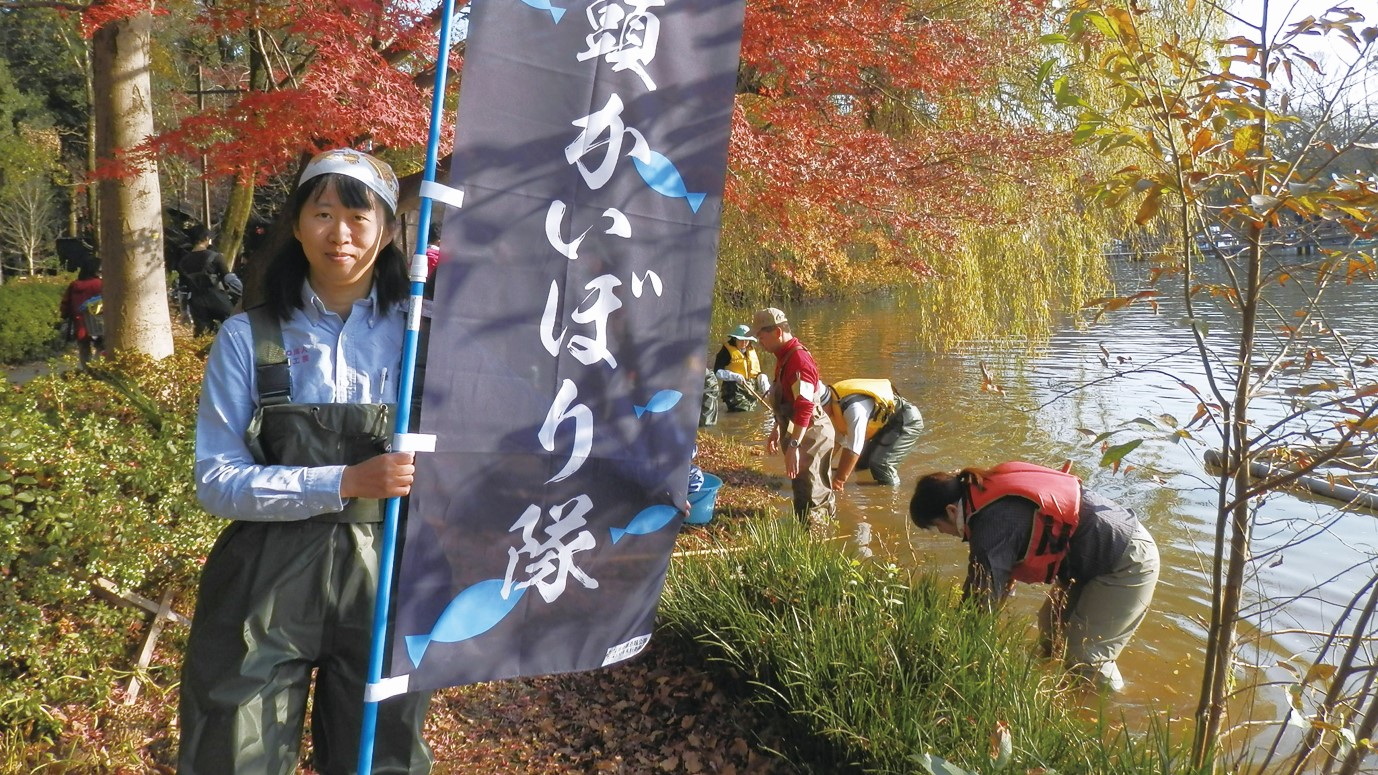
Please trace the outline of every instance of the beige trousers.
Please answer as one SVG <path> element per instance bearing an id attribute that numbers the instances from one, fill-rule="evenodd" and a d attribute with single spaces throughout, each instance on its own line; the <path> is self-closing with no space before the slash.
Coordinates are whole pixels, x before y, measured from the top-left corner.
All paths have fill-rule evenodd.
<path id="1" fill-rule="evenodd" d="M 1124 682 L 1116 663 L 1118 657 L 1133 636 L 1149 609 L 1160 571 L 1159 553 L 1153 538 L 1141 524 L 1136 523 L 1136 528 L 1125 551 L 1112 571 L 1075 586 L 1069 591 L 1061 621 L 1055 622 L 1053 594 L 1040 614 L 1040 626 L 1045 642 L 1051 641 L 1054 627 L 1060 624 L 1066 645 L 1065 662 L 1071 670 L 1092 680 L 1100 687 L 1114 691 L 1122 690 Z"/>

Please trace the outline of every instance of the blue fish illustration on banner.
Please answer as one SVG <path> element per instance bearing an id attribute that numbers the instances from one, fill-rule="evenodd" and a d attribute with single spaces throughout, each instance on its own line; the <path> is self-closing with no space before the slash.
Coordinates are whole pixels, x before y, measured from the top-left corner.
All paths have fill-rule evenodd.
<path id="1" fill-rule="evenodd" d="M 668 411 L 678 404 L 683 395 L 679 390 L 660 390 L 654 394 L 646 404 L 634 406 L 634 412 L 638 418 L 647 413 L 659 413 Z"/>
<path id="2" fill-rule="evenodd" d="M 671 523 L 675 517 L 681 514 L 680 510 L 666 505 L 656 505 L 648 508 L 637 514 L 625 528 L 610 527 L 611 541 L 616 544 L 624 535 L 647 535 L 658 531 Z"/>
<path id="3" fill-rule="evenodd" d="M 566 9 L 553 6 L 549 0 L 520 0 L 525 4 L 538 10 L 543 10 L 549 12 L 554 22 L 558 24 L 565 13 Z"/>
<path id="4" fill-rule="evenodd" d="M 667 197 L 676 198 L 684 198 L 688 203 L 692 211 L 696 213 L 706 197 L 705 193 L 689 193 L 684 180 L 675 166 L 668 158 L 652 150 L 647 150 L 644 158 L 633 156 L 635 166 L 642 179 L 650 188 Z"/>
<path id="5" fill-rule="evenodd" d="M 513 610 L 522 597 L 524 590 L 513 590 L 505 594 L 503 579 L 490 579 L 478 583 L 466 589 L 453 599 L 428 634 L 405 636 L 407 652 L 414 665 L 419 665 L 427 648 L 432 642 L 455 643 L 484 634 Z"/>
<path id="6" fill-rule="evenodd" d="M 472 3 L 449 186 L 463 192 L 463 209 L 448 211 L 441 230 L 444 261 L 435 274 L 417 432 L 435 436 L 435 451 L 418 454 L 415 482 L 407 502 L 388 652 L 386 690 L 425 690 L 472 682 L 599 668 L 632 658 L 646 646 L 684 511 L 709 345 L 708 330 L 745 0 L 554 0 Z"/>

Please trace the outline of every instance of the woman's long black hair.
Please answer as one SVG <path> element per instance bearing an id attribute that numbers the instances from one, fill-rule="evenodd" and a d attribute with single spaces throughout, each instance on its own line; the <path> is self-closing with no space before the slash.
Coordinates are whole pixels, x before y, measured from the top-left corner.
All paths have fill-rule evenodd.
<path id="1" fill-rule="evenodd" d="M 406 254 L 396 243 L 397 216 L 363 181 L 341 174 L 325 174 L 310 179 L 296 189 L 272 226 L 264 247 L 249 261 L 250 279 L 245 307 L 264 305 L 281 321 L 303 306 L 301 288 L 309 273 L 309 263 L 294 231 L 299 215 L 308 202 L 314 201 L 327 186 L 333 184 L 342 204 L 347 208 L 368 209 L 376 203 L 385 214 L 384 228 L 387 241 L 378 252 L 373 271 L 373 285 L 379 309 L 385 310 L 403 302 L 409 295 Z"/>
<path id="2" fill-rule="evenodd" d="M 928 474 L 919 479 L 909 505 L 910 518 L 914 525 L 921 529 L 929 529 L 939 520 L 946 517 L 946 506 L 963 500 L 971 487 L 982 487 L 983 480 L 990 474 L 986 469 L 968 468 L 956 473 L 941 471 Z"/>

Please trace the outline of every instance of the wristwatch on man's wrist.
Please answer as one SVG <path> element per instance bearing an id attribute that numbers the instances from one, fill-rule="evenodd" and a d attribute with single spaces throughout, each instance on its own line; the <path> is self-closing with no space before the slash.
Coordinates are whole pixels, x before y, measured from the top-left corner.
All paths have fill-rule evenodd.
<path id="1" fill-rule="evenodd" d="M 801 443 L 798 439 L 793 438 L 789 438 L 786 443 L 786 446 L 790 448 L 799 448 Z"/>

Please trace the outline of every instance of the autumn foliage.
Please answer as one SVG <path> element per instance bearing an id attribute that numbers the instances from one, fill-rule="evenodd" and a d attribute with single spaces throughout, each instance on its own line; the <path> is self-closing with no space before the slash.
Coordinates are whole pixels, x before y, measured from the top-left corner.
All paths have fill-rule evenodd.
<path id="1" fill-rule="evenodd" d="M 887 248 L 893 260 L 921 270 L 904 251 L 904 237 L 939 240 L 950 237 L 958 223 L 983 220 L 992 214 L 984 195 L 993 180 L 1027 177 L 1030 162 L 1055 154 L 1062 141 L 1046 132 L 1022 126 L 992 103 L 992 90 L 1032 37 L 1042 8 L 1039 2 L 927 4 L 889 0 L 824 4 L 791 0 L 748 4 L 727 194 L 729 203 L 748 211 L 766 243 L 791 244 L 794 257 L 811 250 L 821 262 L 856 239 Z M 813 262 L 804 259 L 781 270 L 807 271 Z"/>
<path id="2" fill-rule="evenodd" d="M 415 77 L 434 65 L 437 47 L 435 30 L 428 15 L 382 0 L 327 0 L 323 2 L 270 4 L 234 1 L 196 6 L 192 14 L 186 46 L 196 52 L 206 91 L 237 97 L 209 99 L 206 109 L 197 110 L 190 90 L 173 95 L 177 113 L 186 116 L 135 151 L 130 161 L 174 155 L 193 159 L 206 155 L 209 175 L 263 179 L 315 150 L 371 142 L 381 147 L 410 148 L 425 144 L 431 112 L 426 80 Z M 109 17 L 109 10 L 94 6 L 86 15 Z"/>
<path id="3" fill-rule="evenodd" d="M 745 260 L 770 262 L 770 271 L 801 287 L 820 274 L 843 279 L 858 245 L 864 246 L 876 265 L 925 272 L 915 244 L 945 244 L 962 225 L 1008 218 L 990 205 L 990 186 L 1031 180 L 1038 162 L 1063 154 L 1062 138 L 1023 116 L 1000 87 L 1028 65 L 1044 11 L 1042 0 L 978 0 L 957 4 L 907 0 L 845 0 L 829 4 L 798 0 L 748 0 L 726 194 L 730 227 L 756 254 Z M 318 148 L 369 141 L 377 148 L 414 149 L 423 144 L 429 121 L 428 77 L 436 52 L 436 20 L 410 6 L 379 0 L 332 0 L 310 4 L 227 1 L 183 10 L 208 89 L 238 95 L 211 99 L 201 111 L 187 92 L 174 112 L 182 117 L 138 151 L 156 158 L 207 156 L 210 175 L 267 178 Z M 462 67 L 462 44 L 450 63 Z"/>

